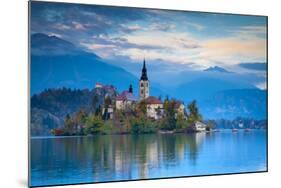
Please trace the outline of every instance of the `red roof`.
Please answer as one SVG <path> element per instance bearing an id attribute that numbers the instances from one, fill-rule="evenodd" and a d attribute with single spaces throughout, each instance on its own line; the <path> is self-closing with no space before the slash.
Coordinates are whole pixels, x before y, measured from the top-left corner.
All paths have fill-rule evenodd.
<path id="1" fill-rule="evenodd" d="M 103 86 L 102 83 L 96 82 L 95 86 L 97 87 L 98 86 Z"/>
<path id="2" fill-rule="evenodd" d="M 150 96 L 145 99 L 145 100 L 147 104 L 162 104 L 162 101 L 157 98 L 153 96 Z"/>

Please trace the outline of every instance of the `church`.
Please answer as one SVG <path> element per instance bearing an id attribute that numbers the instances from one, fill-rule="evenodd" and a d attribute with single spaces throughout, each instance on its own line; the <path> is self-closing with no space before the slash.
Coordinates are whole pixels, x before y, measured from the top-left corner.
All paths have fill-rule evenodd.
<path id="1" fill-rule="evenodd" d="M 146 63 L 144 58 L 143 65 L 141 76 L 139 82 L 139 94 L 140 100 L 145 100 L 146 104 L 147 112 L 147 116 L 151 118 L 158 119 L 159 119 L 162 117 L 163 113 L 163 102 L 157 98 L 153 96 L 150 96 L 150 85 L 149 80 L 147 74 Z"/>
<path id="2" fill-rule="evenodd" d="M 156 98 L 158 97 L 150 96 L 150 83 L 147 70 L 146 63 L 145 59 L 144 58 L 140 77 L 139 82 L 139 100 L 134 96 L 133 92 L 132 85 L 130 85 L 129 89 L 124 91 L 117 96 L 115 105 L 117 110 L 123 110 L 129 107 L 135 107 L 138 101 L 142 101 L 144 100 L 146 104 L 146 108 L 147 114 L 146 112 L 147 117 L 149 117 L 157 120 L 162 118 L 163 116 L 163 103 L 160 99 Z M 182 104 L 178 104 L 180 110 L 181 108 L 181 111 L 184 111 L 184 105 Z"/>

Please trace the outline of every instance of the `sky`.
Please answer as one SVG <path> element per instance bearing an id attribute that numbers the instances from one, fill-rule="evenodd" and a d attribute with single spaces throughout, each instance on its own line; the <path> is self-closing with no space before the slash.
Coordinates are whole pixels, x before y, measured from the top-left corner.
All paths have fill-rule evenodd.
<path id="1" fill-rule="evenodd" d="M 32 2 L 31 9 L 31 33 L 43 33 L 56 36 L 71 42 L 87 51 L 92 52 L 105 59 L 111 60 L 116 63 L 121 62 L 137 62 L 141 63 L 144 57 L 152 62 L 162 61 L 177 67 L 188 67 L 189 69 L 202 70 L 212 66 L 218 66 L 237 71 L 251 71 L 265 75 L 265 68 L 259 69 L 261 63 L 266 63 L 267 33 L 267 28 L 266 17 L 194 12 L 131 8 L 73 4 Z M 247 66 L 240 66 L 246 62 Z"/>

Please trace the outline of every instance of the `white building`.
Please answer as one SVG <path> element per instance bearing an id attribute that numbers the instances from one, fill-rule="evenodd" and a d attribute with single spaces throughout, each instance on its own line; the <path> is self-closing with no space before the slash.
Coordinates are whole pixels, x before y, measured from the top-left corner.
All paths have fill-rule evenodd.
<path id="1" fill-rule="evenodd" d="M 204 131 L 206 131 L 206 127 L 207 125 L 201 122 L 197 121 L 196 121 L 194 125 L 195 125 L 195 130 L 199 132 Z"/>
<path id="2" fill-rule="evenodd" d="M 101 83 L 97 82 L 96 81 L 95 88 L 102 88 L 103 86 Z"/>
<path id="3" fill-rule="evenodd" d="M 151 96 L 150 96 L 145 99 L 146 104 L 146 108 L 147 112 L 146 113 L 148 117 L 153 118 L 157 120 L 161 118 L 162 118 L 163 114 L 163 104 L 160 100 L 155 97 Z"/>
<path id="4" fill-rule="evenodd" d="M 107 108 L 103 107 L 102 110 L 102 115 L 104 116 L 106 112 L 106 117 L 104 118 L 109 119 L 113 119 L 113 113 L 114 111 L 112 105 L 109 105 Z"/>

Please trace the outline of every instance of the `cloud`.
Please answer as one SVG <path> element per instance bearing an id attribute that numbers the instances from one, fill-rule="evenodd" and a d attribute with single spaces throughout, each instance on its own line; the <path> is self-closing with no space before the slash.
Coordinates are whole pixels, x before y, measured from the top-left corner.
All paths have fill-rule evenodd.
<path id="1" fill-rule="evenodd" d="M 52 27 L 55 29 L 60 30 L 67 30 L 71 29 L 71 26 L 64 24 L 60 23 L 56 23 L 55 25 L 54 23 Z"/>
<path id="2" fill-rule="evenodd" d="M 254 37 L 244 40 L 240 36 L 230 37 L 226 37 L 211 39 L 199 39 L 195 37 L 190 33 L 186 32 L 176 32 L 153 31 L 141 30 L 133 33 L 128 33 L 119 37 L 113 37 L 106 35 L 93 36 L 91 40 L 80 43 L 84 46 L 99 54 L 100 53 L 107 57 L 111 56 L 127 56 L 131 59 L 135 60 L 143 57 L 144 56 L 152 60 L 156 60 L 160 58 L 175 63 L 187 63 L 194 62 L 201 66 L 198 67 L 207 67 L 217 65 L 237 64 L 238 62 L 247 61 L 264 60 L 266 57 L 266 42 L 262 39 Z"/>
<path id="3" fill-rule="evenodd" d="M 144 31 L 146 32 L 137 33 L 132 35 L 128 35 L 124 36 L 130 43 L 136 44 L 149 45 L 154 46 L 158 46 L 163 48 L 167 48 L 176 50 L 184 48 L 185 49 L 193 49 L 201 47 L 197 40 L 192 37 L 187 33 L 179 32 L 161 32 L 163 31 L 148 32 Z"/>
<path id="4" fill-rule="evenodd" d="M 145 56 L 151 60 L 155 60 L 162 59 L 171 63 L 185 64 L 194 63 L 195 67 L 205 68 L 216 65 L 225 67 L 231 65 L 236 65 L 240 62 L 262 62 L 266 61 L 266 24 L 260 21 L 260 17 L 250 17 L 223 15 L 177 11 L 170 11 L 146 9 L 122 8 L 103 6 L 39 2 L 34 1 L 32 5 L 31 26 L 32 32 L 40 32 L 49 34 L 54 33 L 58 36 L 97 54 L 103 57 L 117 58 L 121 56 L 125 56 L 129 59 L 136 60 Z"/>
<path id="5" fill-rule="evenodd" d="M 266 52 L 266 41 L 262 39 L 254 39 L 242 40 L 244 39 L 230 37 L 230 38 L 215 39 L 206 41 L 203 45 L 205 51 L 204 53 L 209 56 L 221 57 L 222 56 L 230 56 L 228 57 L 238 56 L 247 58 L 248 57 L 254 57 L 265 58 Z"/>
<path id="6" fill-rule="evenodd" d="M 150 31 L 168 31 L 172 30 L 176 28 L 176 25 L 172 24 L 164 23 L 165 24 L 161 23 L 155 23 L 151 24 L 147 30 Z"/>
<path id="7" fill-rule="evenodd" d="M 86 27 L 82 24 L 78 22 L 73 21 L 72 23 L 75 29 L 78 30 L 86 30 Z"/>
<path id="8" fill-rule="evenodd" d="M 138 33 L 125 35 L 121 37 L 110 37 L 106 35 L 94 36 L 91 41 L 85 41 L 80 44 L 96 52 L 108 56 L 109 54 L 108 52 L 104 52 L 110 49 L 112 50 L 111 56 L 126 56 L 133 60 L 136 60 L 145 56 L 151 60 L 163 59 L 166 61 L 181 63 L 190 63 L 192 57 L 193 57 L 196 49 L 200 48 L 200 45 L 193 39 L 186 34 L 182 33 L 178 33 L 174 34 L 162 32 L 148 32 L 145 34 L 142 32 Z"/>
<path id="9" fill-rule="evenodd" d="M 115 57 L 122 55 L 121 51 L 127 51 L 131 49 L 137 49 L 145 51 L 150 50 L 161 50 L 167 48 L 157 44 L 137 43 L 130 42 L 126 37 L 111 37 L 107 35 L 105 35 L 101 34 L 97 36 L 93 36 L 90 40 L 82 41 L 81 40 L 80 45 L 86 47 L 87 49 L 96 53 L 103 57 L 110 58 L 108 57 L 117 56 Z M 132 55 L 128 57 L 132 58 Z"/>
<path id="10" fill-rule="evenodd" d="M 260 26 L 256 25 L 249 25 L 247 26 L 243 26 L 235 28 L 233 28 L 230 30 L 227 31 L 235 35 L 239 35 L 242 39 L 242 37 L 248 39 L 246 38 L 258 37 L 265 38 L 267 33 L 267 29 L 265 25 Z"/>
<path id="11" fill-rule="evenodd" d="M 266 81 L 264 82 L 260 82 L 256 84 L 256 88 L 257 87 L 260 89 L 267 89 L 267 82 Z"/>
<path id="12" fill-rule="evenodd" d="M 121 31 L 126 33 L 130 33 L 141 30 L 142 29 L 141 26 L 137 25 L 139 24 L 130 25 L 120 24 L 121 28 L 120 29 Z"/>
<path id="13" fill-rule="evenodd" d="M 205 29 L 205 26 L 198 24 L 190 22 L 185 22 L 186 25 L 189 26 L 193 27 L 197 30 L 201 31 L 201 30 Z"/>
<path id="14" fill-rule="evenodd" d="M 54 36 L 58 38 L 63 38 L 62 35 L 55 33 L 48 33 L 48 36 Z"/>
<path id="15" fill-rule="evenodd" d="M 72 4 L 60 3 L 38 2 L 32 2 L 31 5 L 32 12 L 31 17 L 31 29 L 33 33 L 56 33 L 64 36 L 64 38 L 69 40 L 74 43 L 79 43 L 80 40 L 91 37 L 94 35 L 116 33 L 126 33 L 133 32 L 139 29 L 136 25 L 130 25 L 127 23 L 144 19 L 148 14 L 144 14 L 142 10 L 136 11 L 130 8 L 119 8 L 99 6 L 85 5 Z"/>

